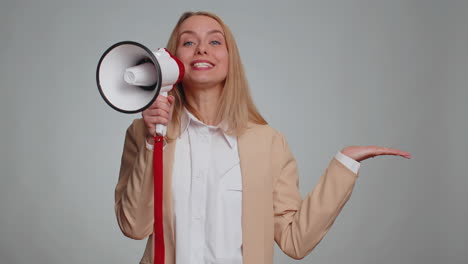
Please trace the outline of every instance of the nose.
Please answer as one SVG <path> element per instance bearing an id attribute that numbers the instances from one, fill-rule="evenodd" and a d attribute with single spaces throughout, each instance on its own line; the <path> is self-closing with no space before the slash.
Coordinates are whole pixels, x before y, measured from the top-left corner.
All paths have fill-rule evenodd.
<path id="1" fill-rule="evenodd" d="M 198 46 L 196 50 L 196 53 L 199 55 L 207 54 L 207 50 L 205 46 L 206 45 L 201 44 L 199 45 Z"/>

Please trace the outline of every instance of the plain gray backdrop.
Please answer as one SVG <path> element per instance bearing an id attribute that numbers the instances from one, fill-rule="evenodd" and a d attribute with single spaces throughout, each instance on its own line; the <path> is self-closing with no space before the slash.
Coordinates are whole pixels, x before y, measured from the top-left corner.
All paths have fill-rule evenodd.
<path id="1" fill-rule="evenodd" d="M 468 129 L 466 100 L 468 96 L 468 1 L 403 0 L 283 1 L 196 1 L 0 0 L 0 115 L 1 119 L 0 156 L 0 264 L 111 263 L 139 263 L 146 242 L 129 239 L 120 232 L 114 213 L 114 189 L 117 181 L 125 130 L 133 119 L 141 116 L 120 114 L 106 105 L 98 93 L 95 78 L 96 67 L 101 54 L 115 42 L 126 40 L 138 41 L 154 49 L 164 46 L 179 16 L 186 10 L 208 10 L 220 15 L 234 32 L 257 106 L 270 124 L 285 134 L 299 164 L 301 193 L 304 197 L 314 186 L 333 155 L 346 145 L 378 145 L 406 150 L 414 154 L 411 160 L 395 157 L 380 157 L 362 162 L 360 173 L 353 195 L 326 236 L 310 255 L 299 261 L 292 260 L 276 248 L 275 263 L 468 263 L 468 181 L 467 168 Z"/>

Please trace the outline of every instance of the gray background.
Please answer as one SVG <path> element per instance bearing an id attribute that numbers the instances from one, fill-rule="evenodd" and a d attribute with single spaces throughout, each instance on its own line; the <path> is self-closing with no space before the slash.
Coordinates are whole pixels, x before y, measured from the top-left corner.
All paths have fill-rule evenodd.
<path id="1" fill-rule="evenodd" d="M 115 112 L 99 97 L 95 81 L 95 71 L 99 58 L 107 47 L 121 40 L 134 40 L 153 48 L 164 46 L 171 30 L 184 10 L 207 10 L 219 14 L 232 29 L 237 39 L 256 103 L 270 124 L 285 134 L 299 163 L 301 192 L 304 196 L 311 190 L 334 154 L 346 145 L 379 145 L 407 150 L 414 155 L 412 160 L 395 157 L 380 157 L 362 162 L 360 177 L 350 200 L 325 238 L 310 255 L 300 261 L 293 261 L 276 248 L 274 263 L 468 263 L 468 222 L 466 156 L 468 128 L 466 103 L 468 74 L 468 1 L 378 1 L 374 0 L 312 1 L 156 1 L 138 1 L 2 0 L 0 6 L 0 114 L 1 120 L 0 155 L 0 264 L 38 263 L 138 263 L 146 241 L 134 241 L 122 235 L 115 220 L 113 194 L 117 179 L 125 129 L 137 115 L 126 115 Z"/>

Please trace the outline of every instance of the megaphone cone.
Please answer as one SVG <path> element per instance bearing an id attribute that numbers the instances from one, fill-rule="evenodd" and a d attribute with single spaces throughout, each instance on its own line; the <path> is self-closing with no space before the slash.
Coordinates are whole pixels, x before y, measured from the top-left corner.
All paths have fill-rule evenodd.
<path id="1" fill-rule="evenodd" d="M 99 91 L 105 102 L 115 110 L 125 113 L 136 113 L 142 111 L 151 105 L 159 94 L 161 88 L 162 74 L 160 65 L 154 53 L 142 44 L 130 41 L 123 41 L 113 45 L 105 51 L 99 61 L 96 74 L 96 78 Z M 128 82 L 129 72 L 131 72 L 131 68 L 143 64 L 152 72 L 146 75 L 151 77 L 153 84 L 149 85 L 136 85 Z"/>

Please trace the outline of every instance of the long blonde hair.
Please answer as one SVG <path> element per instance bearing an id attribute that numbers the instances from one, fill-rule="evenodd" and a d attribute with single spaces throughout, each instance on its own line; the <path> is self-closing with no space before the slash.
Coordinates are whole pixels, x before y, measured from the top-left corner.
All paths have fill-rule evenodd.
<path id="1" fill-rule="evenodd" d="M 266 120 L 260 114 L 253 101 L 240 57 L 238 49 L 232 33 L 226 24 L 217 15 L 207 12 L 202 11 L 198 12 L 185 12 L 179 19 L 171 34 L 166 47 L 172 54 L 176 54 L 179 40 L 179 30 L 182 23 L 191 16 L 206 16 L 212 18 L 218 22 L 223 29 L 228 51 L 228 71 L 224 86 L 219 101 L 216 119 L 218 122 L 223 121 L 227 122 L 229 129 L 227 133 L 234 135 L 241 135 L 246 128 L 248 122 L 259 124 L 267 124 Z M 187 103 L 182 85 L 181 83 L 169 93 L 175 97 L 174 108 L 171 121 L 176 128 L 180 128 L 181 116 L 184 106 L 193 114 L 200 119 L 199 115 L 194 108 Z M 171 141 L 176 138 L 168 136 L 166 140 Z"/>

